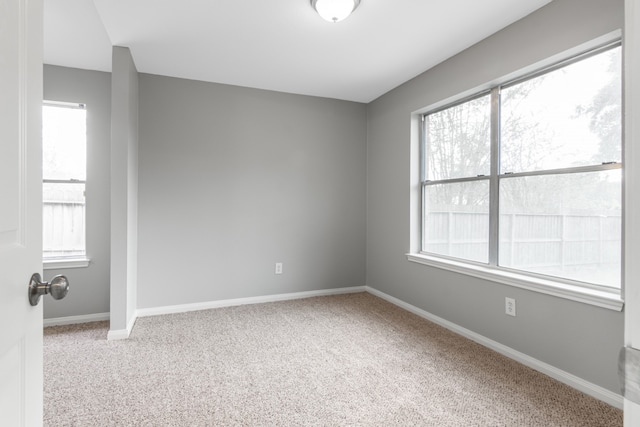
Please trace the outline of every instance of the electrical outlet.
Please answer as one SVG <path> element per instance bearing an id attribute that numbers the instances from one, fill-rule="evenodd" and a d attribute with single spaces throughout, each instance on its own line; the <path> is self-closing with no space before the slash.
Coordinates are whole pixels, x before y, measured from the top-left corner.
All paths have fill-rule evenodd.
<path id="1" fill-rule="evenodd" d="M 275 266 L 275 274 L 279 275 L 282 274 L 283 274 L 283 263 L 276 263 Z"/>
<path id="2" fill-rule="evenodd" d="M 516 315 L 516 300 L 512 298 L 506 297 L 505 298 L 505 314 L 515 317 Z"/>

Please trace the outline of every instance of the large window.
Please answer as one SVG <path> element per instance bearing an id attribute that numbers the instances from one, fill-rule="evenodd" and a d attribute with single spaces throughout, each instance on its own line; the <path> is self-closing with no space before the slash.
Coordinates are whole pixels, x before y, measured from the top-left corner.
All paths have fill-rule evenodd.
<path id="1" fill-rule="evenodd" d="M 86 254 L 85 239 L 85 192 L 86 170 L 86 111 L 84 105 L 76 104 L 45 102 L 43 109 L 43 259 L 48 260 L 59 260 L 85 258 Z"/>
<path id="2" fill-rule="evenodd" d="M 598 49 L 543 71 L 492 89 L 470 98 L 423 115 L 421 163 L 422 187 L 422 253 L 484 265 L 537 277 L 553 277 L 558 280 L 594 288 L 621 288 L 622 169 L 621 103 L 621 48 L 619 43 Z"/>

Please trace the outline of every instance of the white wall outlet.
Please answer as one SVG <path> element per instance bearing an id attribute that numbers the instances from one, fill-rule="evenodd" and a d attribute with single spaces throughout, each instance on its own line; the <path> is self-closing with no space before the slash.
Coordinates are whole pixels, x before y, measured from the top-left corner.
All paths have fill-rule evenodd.
<path id="1" fill-rule="evenodd" d="M 279 275 L 282 274 L 283 274 L 283 263 L 276 263 L 275 266 L 275 274 Z"/>
<path id="2" fill-rule="evenodd" d="M 505 298 L 505 313 L 508 315 L 516 317 L 516 300 L 512 298 L 506 297 Z"/>

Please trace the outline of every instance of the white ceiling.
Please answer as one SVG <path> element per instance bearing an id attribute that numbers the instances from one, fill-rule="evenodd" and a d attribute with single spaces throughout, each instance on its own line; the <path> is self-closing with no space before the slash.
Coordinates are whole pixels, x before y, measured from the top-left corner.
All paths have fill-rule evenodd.
<path id="1" fill-rule="evenodd" d="M 111 45 L 129 47 L 139 72 L 309 95 L 363 102 L 371 101 L 393 88 L 547 4 L 550 0 L 362 0 L 359 8 L 348 19 L 336 24 L 323 21 L 311 6 L 309 0 L 44 0 L 44 63 L 92 70 L 111 71 Z"/>

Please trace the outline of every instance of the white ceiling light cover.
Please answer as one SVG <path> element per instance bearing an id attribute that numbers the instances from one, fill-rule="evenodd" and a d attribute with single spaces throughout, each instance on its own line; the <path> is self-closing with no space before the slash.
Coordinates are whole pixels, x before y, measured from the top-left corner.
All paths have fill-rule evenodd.
<path id="1" fill-rule="evenodd" d="M 311 3 L 321 17 L 327 21 L 335 23 L 341 21 L 350 15 L 356 8 L 359 4 L 361 0 L 312 0 Z"/>

